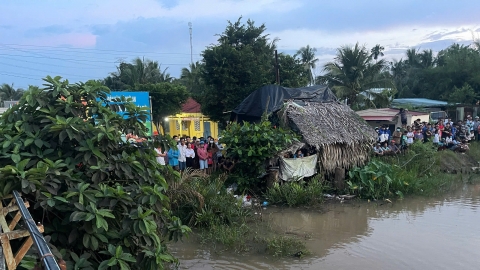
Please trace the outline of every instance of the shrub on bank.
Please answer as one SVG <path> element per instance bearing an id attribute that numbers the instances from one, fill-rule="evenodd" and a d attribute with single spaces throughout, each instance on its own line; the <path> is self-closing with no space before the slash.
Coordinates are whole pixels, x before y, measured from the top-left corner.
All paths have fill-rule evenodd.
<path id="1" fill-rule="evenodd" d="M 324 189 L 324 186 L 320 180 L 320 176 L 316 176 L 308 182 L 301 181 L 299 182 L 286 182 L 280 185 L 276 182 L 272 188 L 268 188 L 265 194 L 267 201 L 271 204 L 275 204 L 292 206 L 307 205 L 314 205 L 322 202 L 322 198 Z"/>
<path id="2" fill-rule="evenodd" d="M 451 189 L 457 183 L 456 179 L 461 178 L 461 176 L 454 174 L 449 174 L 445 172 L 444 163 L 451 163 L 462 164 L 458 160 L 458 154 L 448 150 L 444 151 L 438 152 L 436 147 L 428 143 L 416 142 L 410 145 L 408 151 L 403 155 L 399 155 L 390 157 L 374 158 L 365 166 L 361 168 L 355 168 L 350 171 L 347 181 L 348 188 L 347 192 L 359 195 L 360 197 L 370 199 L 380 199 L 396 197 L 402 197 L 408 194 L 416 194 L 431 195 Z"/>

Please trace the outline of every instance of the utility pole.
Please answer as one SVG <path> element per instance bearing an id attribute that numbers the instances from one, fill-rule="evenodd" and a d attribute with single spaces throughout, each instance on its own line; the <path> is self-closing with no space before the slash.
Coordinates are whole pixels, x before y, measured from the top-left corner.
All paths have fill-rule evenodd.
<path id="1" fill-rule="evenodd" d="M 278 59 L 278 54 L 276 49 L 275 51 L 275 64 L 276 78 L 276 82 L 279 86 L 280 84 L 279 68 Z"/>
<path id="2" fill-rule="evenodd" d="M 192 37 L 192 24 L 190 21 L 188 24 L 189 28 L 190 40 L 191 58 L 191 62 L 193 65 L 193 52 Z"/>

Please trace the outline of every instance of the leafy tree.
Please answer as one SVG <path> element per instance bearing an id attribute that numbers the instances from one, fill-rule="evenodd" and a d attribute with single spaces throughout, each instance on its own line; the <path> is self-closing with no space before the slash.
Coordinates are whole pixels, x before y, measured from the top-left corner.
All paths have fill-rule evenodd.
<path id="1" fill-rule="evenodd" d="M 470 104 L 476 104 L 479 100 L 479 94 L 475 92 L 473 88 L 467 83 L 466 83 L 460 88 L 454 87 L 454 88 L 448 97 L 448 100 L 455 103 Z"/>
<path id="2" fill-rule="evenodd" d="M 371 49 L 371 54 L 373 58 L 373 59 L 377 61 L 378 57 L 383 57 L 384 55 L 383 50 L 384 52 L 384 47 L 379 44 L 378 44 Z"/>
<path id="3" fill-rule="evenodd" d="M 278 56 L 280 79 L 280 85 L 287 87 L 295 88 L 307 86 L 310 80 L 311 74 L 309 69 L 305 69 L 305 67 L 301 60 L 293 56 L 286 54 L 281 53 Z"/>
<path id="4" fill-rule="evenodd" d="M 227 156 L 239 161 L 236 165 L 236 173 L 238 177 L 237 182 L 241 190 L 248 188 L 253 188 L 259 184 L 259 180 L 258 175 L 265 172 L 265 162 L 275 154 L 284 149 L 284 147 L 291 144 L 297 138 L 291 131 L 273 127 L 269 121 L 262 119 L 261 123 L 247 123 L 249 122 L 240 123 L 234 122 L 229 124 L 222 134 L 221 143 L 226 145 Z"/>
<path id="5" fill-rule="evenodd" d="M 120 134 L 132 132 L 140 136 L 146 135 L 146 129 L 141 122 L 146 119 L 146 112 L 128 101 L 124 104 L 130 118 L 125 119 L 110 108 L 107 98 L 108 89 L 97 82 L 71 84 L 59 77 L 47 77 L 43 89 L 31 88 L 12 109 L 4 113 L 0 119 L 0 142 L 2 146 L 0 158 L 0 194 L 3 198 L 13 190 L 21 190 L 26 199 L 35 204 L 30 210 L 35 221 L 43 221 L 46 234 L 51 237 L 50 243 L 56 247 L 54 253 L 65 260 L 69 269 L 162 269 L 164 263 L 176 261 L 167 251 L 165 244 L 169 239 L 176 239 L 189 230 L 176 217 L 171 216 L 165 194 L 168 180 L 172 181 L 179 176 L 167 166 L 161 166 L 155 161 L 156 154 L 148 143 L 136 146 L 123 142 Z"/>
<path id="6" fill-rule="evenodd" d="M 136 85 L 135 90 L 140 91 L 147 91 L 152 99 L 152 107 L 153 122 L 157 127 L 162 126 L 165 131 L 165 118 L 168 116 L 174 115 L 180 112 L 182 104 L 184 104 L 188 98 L 189 94 L 184 85 L 182 85 L 164 82 L 165 83 L 148 84 Z"/>
<path id="7" fill-rule="evenodd" d="M 349 105 L 354 109 L 359 109 L 364 103 L 365 95 L 359 95 L 363 92 L 372 88 L 394 88 L 393 81 L 382 72 L 386 67 L 386 63 L 383 59 L 373 63 L 371 55 L 364 46 L 361 46 L 357 43 L 354 47 L 344 46 L 337 50 L 337 54 L 334 61 L 327 63 L 324 67 L 325 75 L 319 77 L 320 81 L 325 82 L 332 86 L 338 97 L 342 99 L 346 98 Z"/>
<path id="8" fill-rule="evenodd" d="M 22 96 L 25 91 L 21 88 L 15 89 L 12 83 L 11 85 L 5 83 L 0 86 L 0 97 L 2 101 L 11 100 L 19 100 Z"/>
<path id="9" fill-rule="evenodd" d="M 316 63 L 318 62 L 318 58 L 315 58 L 315 54 L 317 50 L 316 48 L 313 48 L 308 45 L 305 47 L 301 47 L 294 56 L 300 56 L 301 61 L 304 66 L 305 69 L 308 70 L 308 74 L 310 82 L 310 86 L 315 84 L 315 80 L 313 71 L 316 67 Z"/>
<path id="10" fill-rule="evenodd" d="M 160 64 L 156 61 L 141 59 L 137 57 L 130 63 L 120 63 L 117 68 L 117 72 L 112 73 L 104 80 L 104 84 L 111 89 L 116 90 L 124 90 L 133 89 L 136 84 L 141 84 L 165 82 L 172 82 L 173 79 L 167 71 L 168 67 L 162 70 Z"/>
<path id="11" fill-rule="evenodd" d="M 202 112 L 214 121 L 219 121 L 223 124 L 228 112 L 235 108 L 238 104 L 252 92 L 262 86 L 274 82 L 275 77 L 272 71 L 274 53 L 276 40 L 270 41 L 264 33 L 266 30 L 265 24 L 256 27 L 254 21 L 248 20 L 246 24 L 241 23 L 241 17 L 235 23 L 229 22 L 224 32 L 218 36 L 218 44 L 207 47 L 202 54 L 205 65 L 202 74 L 203 79 L 207 86 L 204 97 L 199 101 L 202 105 Z"/>

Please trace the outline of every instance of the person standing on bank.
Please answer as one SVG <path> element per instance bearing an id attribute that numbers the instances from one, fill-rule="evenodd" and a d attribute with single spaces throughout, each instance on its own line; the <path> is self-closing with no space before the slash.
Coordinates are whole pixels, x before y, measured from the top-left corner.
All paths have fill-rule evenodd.
<path id="1" fill-rule="evenodd" d="M 197 155 L 199 159 L 200 170 L 204 173 L 206 172 L 206 169 L 208 169 L 208 154 L 207 150 L 203 141 L 201 141 L 199 146 L 197 149 Z"/>
<path id="2" fill-rule="evenodd" d="M 400 115 L 402 127 L 405 129 L 407 125 L 407 114 L 408 110 L 403 108 L 400 108 L 400 110 L 398 114 L 396 115 Z"/>
<path id="3" fill-rule="evenodd" d="M 187 142 L 185 153 L 186 161 L 186 167 L 188 168 L 192 168 L 194 167 L 194 163 L 195 153 L 194 149 L 192 149 L 191 143 Z"/>
<path id="4" fill-rule="evenodd" d="M 179 169 L 179 162 L 178 160 L 180 153 L 178 149 L 170 148 L 167 154 L 169 161 L 169 165 L 174 168 L 174 169 L 178 171 Z"/>
<path id="5" fill-rule="evenodd" d="M 156 158 L 157 162 L 161 165 L 166 165 L 165 163 L 165 159 L 166 153 L 162 152 L 162 149 L 160 145 L 156 148 L 155 149 L 157 155 Z"/>
<path id="6" fill-rule="evenodd" d="M 186 147 L 185 142 L 182 138 L 178 146 L 179 154 L 178 162 L 179 160 L 179 169 L 181 172 L 185 170 L 186 168 Z"/>

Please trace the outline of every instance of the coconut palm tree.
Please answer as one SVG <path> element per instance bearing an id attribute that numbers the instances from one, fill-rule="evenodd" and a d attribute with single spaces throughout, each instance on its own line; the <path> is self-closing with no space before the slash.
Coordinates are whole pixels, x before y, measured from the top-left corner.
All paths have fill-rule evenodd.
<path id="1" fill-rule="evenodd" d="M 409 48 L 411 49 L 407 49 L 406 53 L 407 59 L 405 60 L 408 65 L 413 68 L 419 67 L 420 66 L 419 51 L 420 50 L 413 48 Z"/>
<path id="2" fill-rule="evenodd" d="M 384 52 L 384 47 L 379 44 L 378 44 L 371 49 L 371 53 L 373 57 L 373 59 L 377 61 L 378 57 L 383 57 L 384 55 L 383 50 Z"/>
<path id="3" fill-rule="evenodd" d="M 5 83 L 0 86 L 0 97 L 2 101 L 11 100 L 19 100 L 22 96 L 25 91 L 21 88 L 15 89 L 12 83 L 11 85 Z"/>
<path id="4" fill-rule="evenodd" d="M 181 73 L 180 79 L 180 83 L 183 84 L 192 95 L 193 96 L 201 95 L 202 94 L 205 87 L 205 85 L 202 79 L 201 74 L 203 67 L 201 63 L 197 61 L 196 63 L 191 63 L 188 68 L 186 67 L 182 68 Z"/>
<path id="5" fill-rule="evenodd" d="M 428 50 L 423 50 L 422 53 L 418 54 L 419 64 L 422 68 L 428 68 L 433 67 L 434 63 L 433 51 L 430 49 Z"/>
<path id="6" fill-rule="evenodd" d="M 318 58 L 315 58 L 315 54 L 317 50 L 316 48 L 313 48 L 308 45 L 305 47 L 301 47 L 294 56 L 295 57 L 299 56 L 302 63 L 305 67 L 305 69 L 309 71 L 309 76 L 310 84 L 313 85 L 315 84 L 315 80 L 314 76 L 313 71 L 316 67 L 316 63 L 318 62 Z"/>
<path id="7" fill-rule="evenodd" d="M 382 73 L 386 66 L 385 60 L 380 60 L 375 63 L 371 54 L 364 46 L 361 46 L 357 43 L 354 47 L 344 46 L 337 50 L 337 54 L 333 62 L 326 63 L 324 67 L 325 75 L 319 77 L 319 79 L 331 85 L 339 98 L 346 99 L 348 104 L 353 108 L 357 108 L 363 101 L 365 94 L 359 95 L 372 88 L 382 88 L 395 89 L 394 85 L 391 79 L 386 76 Z"/>
<path id="8" fill-rule="evenodd" d="M 136 84 L 143 84 L 165 82 L 172 82 L 173 79 L 168 72 L 167 74 L 168 67 L 162 70 L 160 65 L 157 61 L 153 61 L 148 59 L 142 59 L 137 57 L 130 63 L 121 62 L 117 68 L 117 72 L 111 73 L 111 75 L 104 80 L 105 85 L 106 85 L 112 89 L 133 89 Z"/>

